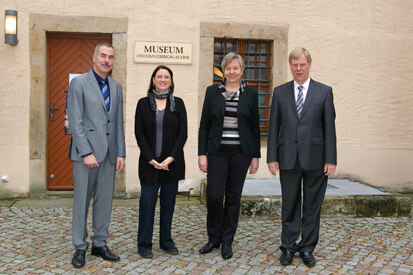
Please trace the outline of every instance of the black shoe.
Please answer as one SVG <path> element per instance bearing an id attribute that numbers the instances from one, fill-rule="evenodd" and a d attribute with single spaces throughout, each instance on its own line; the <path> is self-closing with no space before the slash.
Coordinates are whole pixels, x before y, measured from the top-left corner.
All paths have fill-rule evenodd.
<path id="1" fill-rule="evenodd" d="M 209 242 L 203 246 L 199 251 L 199 253 L 204 254 L 210 253 L 214 248 L 219 248 L 220 246 L 220 244 L 214 244 L 210 242 Z"/>
<path id="2" fill-rule="evenodd" d="M 179 250 L 175 247 L 169 248 L 163 248 L 161 247 L 162 250 L 171 255 L 177 255 L 179 254 Z"/>
<path id="3" fill-rule="evenodd" d="M 304 264 L 309 267 L 314 267 L 316 265 L 316 261 L 312 253 L 313 252 L 300 252 L 300 256 L 302 259 Z"/>
<path id="4" fill-rule="evenodd" d="M 111 261 L 119 261 L 120 259 L 120 257 L 111 252 L 109 248 L 105 245 L 106 246 L 98 247 L 93 247 L 92 245 L 91 253 L 92 255 L 97 256 L 101 256 L 103 259 Z"/>
<path id="5" fill-rule="evenodd" d="M 72 265 L 76 268 L 80 268 L 84 266 L 85 264 L 85 250 L 80 249 L 76 249 L 76 250 L 72 259 Z"/>
<path id="6" fill-rule="evenodd" d="M 284 266 L 291 265 L 293 260 L 294 254 L 294 252 L 290 250 L 286 250 L 284 251 L 283 251 L 281 256 L 280 259 L 280 264 Z"/>
<path id="7" fill-rule="evenodd" d="M 221 250 L 221 254 L 223 259 L 228 259 L 232 258 L 233 254 L 232 248 L 230 244 L 223 244 Z"/>
<path id="8" fill-rule="evenodd" d="M 152 259 L 153 257 L 152 251 L 150 250 L 145 250 L 147 251 L 139 252 L 139 254 L 140 254 L 142 258 L 148 259 Z"/>

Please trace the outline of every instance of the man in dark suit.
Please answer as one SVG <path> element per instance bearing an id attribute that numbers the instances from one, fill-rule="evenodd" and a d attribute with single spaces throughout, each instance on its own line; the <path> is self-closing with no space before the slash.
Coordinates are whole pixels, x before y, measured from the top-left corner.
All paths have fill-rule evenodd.
<path id="1" fill-rule="evenodd" d="M 108 228 L 110 224 L 115 175 L 115 171 L 121 171 L 124 166 L 125 148 L 123 118 L 123 105 L 122 86 L 108 75 L 114 62 L 115 55 L 113 47 L 109 44 L 101 44 L 96 47 L 93 57 L 93 68 L 89 72 L 74 78 L 70 84 L 68 95 L 68 115 L 72 138 L 68 156 L 72 159 L 73 167 L 74 199 L 73 206 L 72 237 L 76 250 L 71 262 L 75 268 L 81 268 L 85 263 L 85 252 L 90 244 L 86 241 L 87 235 L 87 216 L 90 200 L 93 193 L 93 220 L 92 225 L 94 233 L 92 237 L 92 255 L 99 256 L 107 260 L 116 261 L 120 258 L 110 251 L 106 242 L 109 236 Z"/>
<path id="2" fill-rule="evenodd" d="M 332 88 L 316 81 L 312 80 L 309 76 L 311 65 L 311 55 L 305 48 L 296 48 L 290 54 L 289 59 L 290 67 L 294 80 L 274 88 L 271 110 L 267 152 L 267 161 L 270 172 L 275 176 L 279 169 L 282 194 L 282 231 L 280 248 L 282 252 L 280 259 L 281 265 L 291 265 L 295 252 L 299 252 L 304 264 L 312 268 L 316 263 L 313 252 L 318 241 L 321 206 L 323 202 L 326 189 L 328 176 L 334 173 L 336 168 L 336 146 L 335 113 L 333 99 Z M 301 241 L 297 244 L 296 242 L 300 236 L 301 231 Z M 301 194 L 303 190 L 303 204 L 301 200 Z"/>

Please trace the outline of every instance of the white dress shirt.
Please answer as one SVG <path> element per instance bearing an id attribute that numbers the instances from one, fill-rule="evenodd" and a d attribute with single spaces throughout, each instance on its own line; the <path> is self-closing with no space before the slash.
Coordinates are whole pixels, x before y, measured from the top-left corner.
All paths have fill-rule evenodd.
<path id="1" fill-rule="evenodd" d="M 303 86 L 303 104 L 305 101 L 306 97 L 309 86 L 310 80 L 311 78 L 309 77 L 306 82 L 301 85 L 299 85 L 294 79 L 294 86 L 295 100 L 297 103 L 298 92 L 299 92 L 298 88 L 299 86 Z"/>

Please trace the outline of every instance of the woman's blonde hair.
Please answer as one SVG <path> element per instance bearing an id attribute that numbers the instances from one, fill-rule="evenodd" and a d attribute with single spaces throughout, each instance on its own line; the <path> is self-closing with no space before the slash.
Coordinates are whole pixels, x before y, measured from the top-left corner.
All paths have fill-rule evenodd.
<path id="1" fill-rule="evenodd" d="M 222 70 L 225 71 L 225 68 L 231 61 L 236 60 L 240 65 L 243 73 L 245 69 L 245 64 L 243 58 L 238 54 L 234 52 L 229 52 L 223 59 L 221 63 Z"/>

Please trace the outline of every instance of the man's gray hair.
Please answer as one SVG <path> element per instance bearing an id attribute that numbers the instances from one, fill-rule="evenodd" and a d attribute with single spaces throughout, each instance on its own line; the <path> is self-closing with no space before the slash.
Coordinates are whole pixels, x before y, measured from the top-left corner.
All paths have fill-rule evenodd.
<path id="1" fill-rule="evenodd" d="M 101 43 L 96 46 L 94 51 L 94 55 L 96 58 L 99 51 L 99 49 L 101 46 L 105 46 L 113 49 L 113 51 L 115 51 L 113 46 L 109 43 L 105 42 L 106 43 Z"/>
<path id="2" fill-rule="evenodd" d="M 295 47 L 291 52 L 289 56 L 289 62 L 291 65 L 292 59 L 298 59 L 304 52 L 304 54 L 306 58 L 308 63 L 311 63 L 312 61 L 310 53 L 308 50 L 302 47 Z"/>

